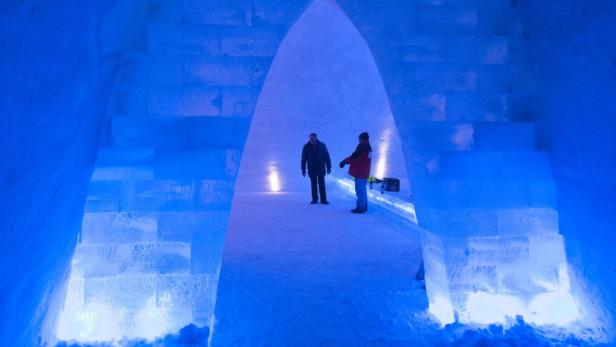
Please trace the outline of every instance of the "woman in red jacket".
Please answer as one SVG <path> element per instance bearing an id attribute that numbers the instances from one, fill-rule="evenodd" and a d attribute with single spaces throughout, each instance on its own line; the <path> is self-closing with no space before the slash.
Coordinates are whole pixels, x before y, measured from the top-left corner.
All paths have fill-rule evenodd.
<path id="1" fill-rule="evenodd" d="M 349 174 L 355 178 L 355 188 L 357 199 L 356 208 L 350 211 L 353 213 L 365 213 L 367 210 L 367 180 L 370 175 L 372 151 L 369 141 L 369 135 L 366 131 L 359 135 L 359 143 L 355 150 L 350 156 L 346 158 L 339 164 L 342 169 L 346 164 L 350 164 L 349 170 Z"/>

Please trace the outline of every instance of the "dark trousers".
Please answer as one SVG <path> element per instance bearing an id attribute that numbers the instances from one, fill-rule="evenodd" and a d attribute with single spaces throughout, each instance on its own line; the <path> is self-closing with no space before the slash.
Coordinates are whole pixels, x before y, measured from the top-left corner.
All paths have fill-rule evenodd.
<path id="1" fill-rule="evenodd" d="M 321 175 L 312 174 L 314 175 L 310 175 L 311 186 L 312 194 L 312 199 L 313 201 L 317 201 L 320 194 L 321 199 L 321 203 L 327 201 L 326 195 L 325 182 L 325 175 L 321 174 Z M 318 185 L 318 195 L 317 192 L 317 183 Z"/>

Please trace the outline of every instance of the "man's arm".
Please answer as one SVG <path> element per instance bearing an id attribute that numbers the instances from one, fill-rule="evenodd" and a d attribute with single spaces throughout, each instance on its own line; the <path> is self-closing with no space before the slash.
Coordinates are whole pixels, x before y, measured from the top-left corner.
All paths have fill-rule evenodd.
<path id="1" fill-rule="evenodd" d="M 306 171 L 306 165 L 307 159 L 306 146 L 304 146 L 302 150 L 301 161 L 301 169 L 303 173 Z"/>
<path id="2" fill-rule="evenodd" d="M 324 148 L 325 154 L 326 167 L 328 172 L 331 172 L 331 160 L 329 152 L 326 146 L 324 145 L 323 144 Z"/>
<path id="3" fill-rule="evenodd" d="M 361 145 L 358 145 L 355 150 L 350 156 L 343 159 L 339 164 L 340 168 L 343 168 L 346 164 L 350 164 L 353 160 L 363 153 L 364 150 Z"/>

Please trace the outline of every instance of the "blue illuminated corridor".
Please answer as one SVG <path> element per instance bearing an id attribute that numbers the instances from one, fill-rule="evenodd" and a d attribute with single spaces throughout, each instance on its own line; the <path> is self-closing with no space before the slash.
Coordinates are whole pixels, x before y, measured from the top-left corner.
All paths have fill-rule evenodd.
<path id="1" fill-rule="evenodd" d="M 0 347 L 293 346 L 613 346 L 616 340 L 616 284 L 613 246 L 616 242 L 616 2 L 604 0 L 116 0 L 68 1 L 20 0 L 0 4 L 0 310 Z M 378 183 L 369 192 L 369 211 L 353 215 L 355 181 L 337 164 L 354 150 L 361 132 L 370 133 L 372 179 L 398 178 L 401 192 L 381 191 Z M 310 204 L 310 179 L 302 176 L 299 153 L 313 131 L 328 150 L 334 168 L 326 177 L 329 205 Z"/>

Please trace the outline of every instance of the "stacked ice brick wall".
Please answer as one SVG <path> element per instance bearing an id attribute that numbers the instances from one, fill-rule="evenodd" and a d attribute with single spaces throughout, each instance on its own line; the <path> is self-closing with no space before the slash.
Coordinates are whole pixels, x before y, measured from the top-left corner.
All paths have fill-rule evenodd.
<path id="1" fill-rule="evenodd" d="M 563 323 L 575 318 L 577 313 L 572 301 L 563 240 L 559 234 L 555 186 L 548 154 L 536 150 L 533 118 L 536 111 L 532 84 L 528 78 L 525 46 L 515 1 L 503 0 L 417 0 L 380 3 L 378 12 L 373 5 L 340 0 L 369 42 L 379 62 L 401 137 L 413 188 L 414 200 L 420 225 L 427 231 L 424 236 L 424 255 L 430 310 L 441 322 L 459 321 L 485 323 L 504 321 L 506 316 L 524 315 L 528 320 L 540 323 Z M 561 305 L 560 317 L 546 316 L 547 305 Z M 388 23 L 377 27 L 370 23 Z"/>
<path id="2" fill-rule="evenodd" d="M 523 23 L 528 41 L 532 64 L 543 111 L 537 119 L 538 141 L 551 150 L 559 193 L 560 230 L 567 242 L 567 249 L 576 291 L 584 292 L 582 305 L 609 339 L 615 339 L 614 316 L 616 301 L 616 286 L 612 244 L 616 244 L 616 184 L 614 179 L 616 172 L 616 113 L 616 83 L 614 79 L 616 64 L 616 2 L 563 0 L 556 3 L 530 1 L 520 2 Z"/>
<path id="3" fill-rule="evenodd" d="M 272 59 L 293 15 L 286 15 L 284 10 L 304 5 L 286 4 L 282 7 L 253 1 L 178 1 L 152 0 L 150 6 L 147 40 L 142 49 L 128 54 L 122 66 L 109 108 L 95 170 L 91 180 L 79 243 L 75 252 L 65 306 L 60 318 L 58 335 L 60 339 L 111 340 L 122 338 L 151 338 L 174 332 L 191 322 L 201 326 L 211 326 L 224 238 L 241 153 L 257 98 Z"/>
<path id="4" fill-rule="evenodd" d="M 432 304 L 444 294 L 463 320 L 471 316 L 459 299 L 461 293 L 493 293 L 499 285 L 508 291 L 515 287 L 495 273 L 509 252 L 522 266 L 535 258 L 537 246 L 531 241 L 538 235 L 548 235 L 558 259 L 548 265 L 563 264 L 562 241 L 557 234 L 554 188 L 546 155 L 535 151 L 534 140 L 532 87 L 526 77 L 523 41 L 514 2 L 503 0 L 417 0 L 382 2 L 342 0 L 337 1 L 368 41 L 386 85 L 412 179 L 419 222 L 436 237 L 426 237 L 425 252 L 429 294 Z M 113 217 L 126 225 L 141 225 L 139 242 L 167 248 L 171 258 L 184 260 L 164 262 L 178 267 L 156 271 L 159 278 L 180 273 L 196 279 L 195 258 L 205 253 L 196 250 L 199 237 L 220 246 L 223 238 L 207 238 L 208 223 L 191 222 L 184 216 L 200 217 L 204 209 L 221 209 L 222 220 L 226 220 L 237 164 L 251 115 L 271 60 L 287 29 L 309 3 L 305 1 L 152 1 L 147 47 L 127 61 L 111 107 L 105 147 L 101 149 L 100 161 L 92 183 L 92 205 L 105 205 L 107 200 L 117 197 L 109 212 L 132 213 Z M 467 261 L 485 268 L 454 269 L 438 254 L 449 257 L 459 250 L 450 243 L 452 229 L 466 240 Z M 516 272 L 505 277 L 520 280 L 517 293 L 538 288 Z M 189 320 L 208 324 L 209 307 L 194 315 L 194 301 Z M 155 217 L 132 217 L 154 201 Z M 429 279 L 440 274 L 438 269 L 427 265 L 432 261 L 446 271 L 446 282 Z M 565 276 L 558 265 L 558 291 L 567 289 Z M 117 276 L 146 266 L 119 265 Z M 215 282 L 210 281 L 208 292 L 215 292 Z M 189 228 L 178 228 L 180 218 Z M 445 292 L 434 292 L 444 282 Z M 168 213 L 178 219 L 165 222 Z M 106 150 L 111 163 L 104 165 Z M 210 257 L 216 265 L 220 256 Z M 458 285 L 460 292 L 450 291 Z"/>
<path id="5" fill-rule="evenodd" d="M 374 53 L 388 91 L 412 176 L 422 176 L 437 168 L 441 149 L 467 150 L 472 148 L 472 130 L 484 120 L 526 120 L 530 103 L 518 73 L 521 36 L 513 14 L 515 1 L 493 0 L 401 0 L 381 1 L 337 0 L 365 37 Z M 91 55 L 98 57 L 87 38 L 97 37 L 86 29 L 93 24 L 90 7 L 74 4 L 49 6 L 42 1 L 32 0 L 19 5 L 3 7 L 4 24 L 15 24 L 7 40 L 7 89 L 18 94 L 10 95 L 5 128 L 19 146 L 6 146 L 5 161 L 19 163 L 24 158 L 67 150 L 80 153 L 68 157 L 89 158 L 89 141 L 64 141 L 69 124 L 77 124 L 75 133 L 86 139 L 93 138 L 95 126 L 83 126 L 77 119 L 89 124 L 100 111 L 97 102 L 85 102 L 81 82 L 96 73 L 75 69 Z M 545 39 L 535 65 L 546 71 L 542 76 L 550 88 L 544 88 L 553 120 L 549 127 L 556 139 L 571 146 L 554 146 L 554 154 L 567 157 L 574 152 L 578 154 L 571 162 L 580 167 L 564 165 L 564 170 L 585 179 L 588 169 L 585 160 L 593 161 L 591 174 L 610 175 L 610 167 L 598 167 L 607 160 L 595 160 L 596 148 L 578 153 L 572 146 L 590 144 L 609 150 L 609 126 L 599 122 L 609 120 L 608 116 L 596 118 L 598 123 L 587 126 L 588 114 L 596 115 L 611 109 L 608 82 L 597 83 L 597 74 L 609 80 L 609 59 L 595 52 L 604 40 L 602 35 L 594 35 L 586 28 L 596 28 L 598 33 L 608 33 L 611 11 L 597 11 L 596 2 L 569 1 L 564 3 L 520 2 L 524 6 L 535 5 L 527 14 L 537 24 L 529 28 L 532 34 Z M 35 341 L 40 326 L 30 320 L 50 307 L 48 294 L 57 284 L 46 275 L 62 273 L 64 262 L 58 261 L 72 246 L 72 227 L 56 227 L 55 219 L 72 224 L 71 213 L 39 214 L 40 210 L 49 210 L 45 204 L 53 200 L 56 213 L 81 198 L 81 189 L 75 188 L 76 194 L 67 192 L 66 186 L 79 187 L 75 180 L 87 167 L 65 171 L 58 169 L 58 160 L 38 171 L 24 161 L 19 165 L 10 167 L 27 180 L 11 181 L 11 189 L 18 198 L 7 197 L 6 208 L 13 223 L 3 235 L 8 238 L 5 260 L 13 270 L 3 284 L 8 302 L 3 313 L 5 332 L 3 341 Z M 152 23 L 170 24 L 170 39 L 174 30 L 190 42 L 192 27 L 211 28 L 215 39 L 185 44 L 197 51 L 210 47 L 212 56 L 223 56 L 223 51 L 247 52 L 255 47 L 254 40 L 240 35 L 236 41 L 244 44 L 223 44 L 225 32 L 247 33 L 258 27 L 288 27 L 306 5 L 307 0 L 277 1 L 258 0 L 250 1 L 222 0 L 202 1 L 201 7 L 190 7 L 191 3 L 179 0 L 172 3 L 193 12 L 187 15 L 175 10 L 175 18 L 152 17 Z M 609 252 L 594 252 L 604 244 L 611 225 L 603 225 L 588 232 L 588 221 L 598 221 L 610 214 L 607 199 L 583 196 L 567 202 L 568 238 L 575 236 L 575 245 L 581 249 L 579 257 L 590 261 L 592 272 L 609 288 L 611 271 L 604 271 Z M 224 109 L 250 114 L 252 95 L 243 87 L 220 98 L 213 97 L 210 109 L 223 114 Z M 503 42 L 506 52 L 490 56 L 502 57 L 502 61 L 486 60 L 479 42 Z M 593 74 L 590 78 L 588 67 L 571 69 L 565 56 L 591 62 Z M 605 94 L 601 102 L 583 102 L 568 95 L 578 94 L 581 81 L 588 92 L 582 96 L 595 101 L 598 93 Z M 562 19 L 563 12 L 582 19 L 607 18 L 606 23 L 581 21 L 576 23 Z M 542 36 L 546 28 L 544 19 L 552 19 L 550 36 Z M 416 192 L 416 204 L 421 215 L 423 194 Z M 598 40 L 586 45 L 575 44 L 580 37 Z M 589 141 L 579 139 L 578 127 L 584 130 Z M 36 284 L 30 291 L 23 291 L 25 281 Z M 569 123 L 562 123 L 561 110 L 569 115 Z M 166 123 L 159 123 L 160 134 L 167 134 Z M 213 10 L 210 15 L 199 15 L 197 9 Z M 583 218 L 578 218 L 579 206 L 587 211 Z M 72 177 L 61 181 L 53 172 Z M 199 91 L 186 88 L 187 95 L 197 95 Z M 36 100 L 22 95 L 47 95 Z M 465 37 L 470 46 L 459 46 Z M 594 105 L 580 111 L 580 104 Z M 67 52 L 78 59 L 66 60 Z M 180 104 L 191 105 L 187 96 Z M 32 149 L 22 143 L 41 145 Z M 594 191 L 603 193 L 606 188 L 600 186 Z M 121 34 L 121 25 L 111 25 Z M 65 83 L 56 88 L 58 77 Z M 85 144 L 78 152 L 75 144 Z M 65 40 L 76 32 L 79 37 Z M 46 189 L 31 189 L 35 184 Z M 100 99 L 106 94 L 101 86 Z M 22 261 L 26 251 L 29 261 Z M 417 136 L 426 130 L 427 137 Z M 583 268 L 589 272 L 588 261 Z M 554 23 L 562 23 L 563 30 Z"/>
<path id="6" fill-rule="evenodd" d="M 440 160 L 440 173 L 419 182 L 418 190 L 426 196 L 422 200 L 422 212 L 419 217 L 420 224 L 431 231 L 423 231 L 423 250 L 426 273 L 426 284 L 430 301 L 430 311 L 443 322 L 458 320 L 462 322 L 487 324 L 506 321 L 519 315 L 531 322 L 541 324 L 566 324 L 578 318 L 578 309 L 572 296 L 563 238 L 559 233 L 558 214 L 556 207 L 556 191 L 547 154 L 537 151 L 479 151 L 442 153 Z"/>

